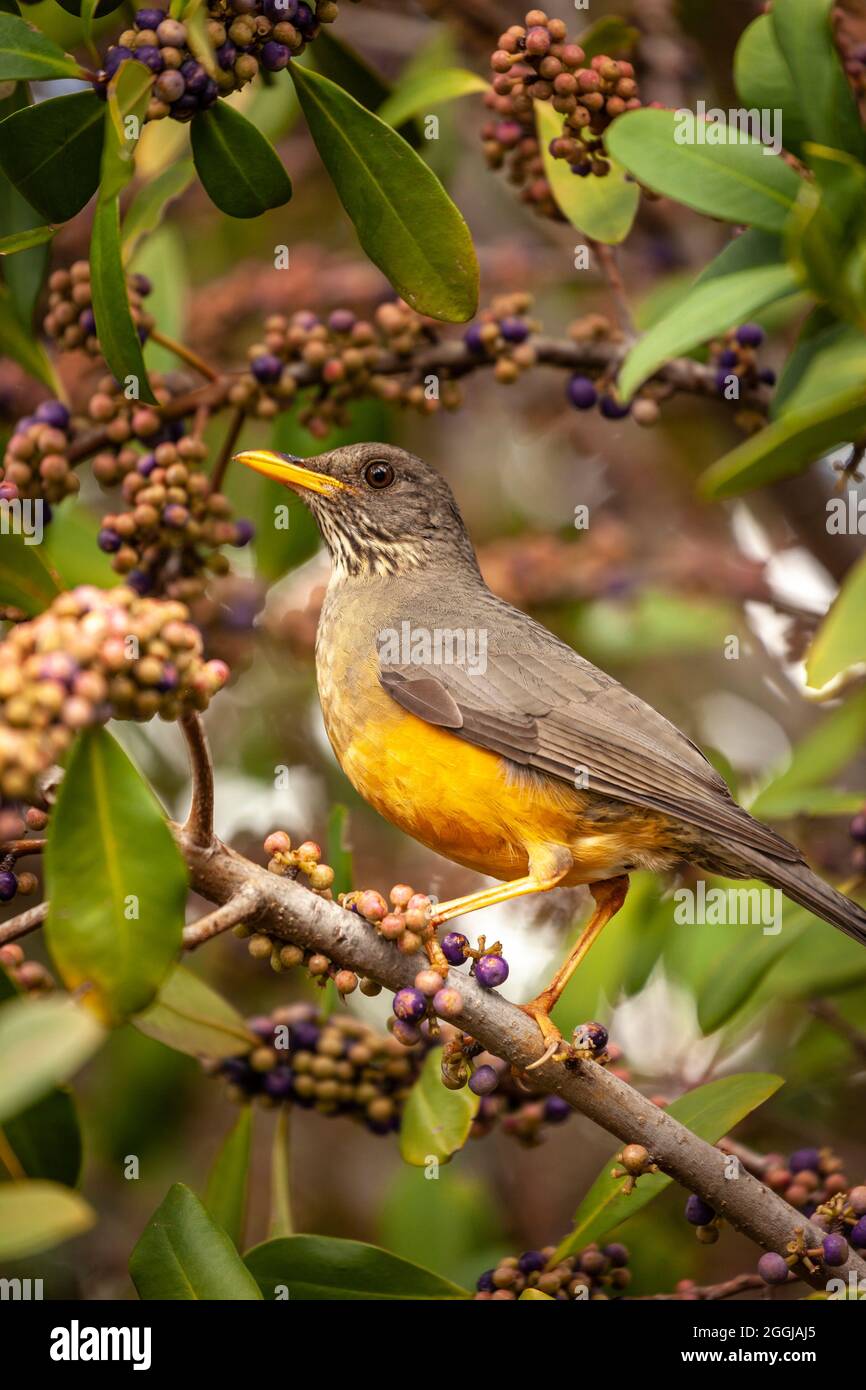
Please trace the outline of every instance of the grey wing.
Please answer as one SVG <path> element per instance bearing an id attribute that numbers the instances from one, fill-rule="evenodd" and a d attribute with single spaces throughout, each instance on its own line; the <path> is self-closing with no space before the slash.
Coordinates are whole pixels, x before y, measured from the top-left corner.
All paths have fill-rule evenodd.
<path id="1" fill-rule="evenodd" d="M 650 808 L 717 836 L 786 860 L 799 861 L 801 852 L 735 804 L 724 781 L 690 739 L 648 705 L 532 622 L 522 633 L 527 650 L 488 650 L 483 672 L 449 664 L 410 665 L 380 664 L 381 685 L 399 704 L 426 721 L 450 729 L 455 735 L 526 767 L 617 800 Z"/>

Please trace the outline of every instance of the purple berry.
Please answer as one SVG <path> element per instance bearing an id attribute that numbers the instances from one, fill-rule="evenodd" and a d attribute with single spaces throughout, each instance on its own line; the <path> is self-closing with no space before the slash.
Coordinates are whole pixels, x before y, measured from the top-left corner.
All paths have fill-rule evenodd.
<path id="1" fill-rule="evenodd" d="M 850 1231 L 850 1238 L 852 1243 L 859 1248 L 866 1246 L 866 1216 L 862 1216 L 856 1223 Z"/>
<path id="2" fill-rule="evenodd" d="M 739 360 L 739 356 L 735 349 L 725 349 L 717 356 L 717 366 L 725 368 L 731 368 L 736 366 Z"/>
<path id="3" fill-rule="evenodd" d="M 166 10 L 155 8 L 142 8 L 135 13 L 135 24 L 138 29 L 143 30 L 156 30 L 166 17 Z"/>
<path id="4" fill-rule="evenodd" d="M 714 1220 L 716 1213 L 698 1194 L 690 1194 L 685 1207 L 685 1215 L 688 1222 L 696 1226 L 703 1226 L 708 1225 Z"/>
<path id="5" fill-rule="evenodd" d="M 496 1286 L 493 1281 L 493 1276 L 495 1272 L 492 1268 L 481 1274 L 477 1280 L 476 1285 L 477 1291 L 492 1293 L 496 1291 Z"/>
<path id="6" fill-rule="evenodd" d="M 489 1065 L 483 1065 L 476 1068 L 471 1077 L 468 1084 L 471 1091 L 478 1096 L 485 1096 L 491 1094 L 497 1087 L 499 1078 L 495 1069 Z"/>
<path id="7" fill-rule="evenodd" d="M 277 1067 L 265 1076 L 263 1088 L 266 1094 L 275 1099 L 286 1099 L 292 1094 L 293 1084 L 292 1074 L 288 1068 L 282 1067 Z"/>
<path id="8" fill-rule="evenodd" d="M 594 407 L 598 398 L 595 386 L 590 378 L 580 375 L 575 375 L 570 379 L 567 389 L 567 395 L 570 402 L 576 409 L 587 410 Z"/>
<path id="9" fill-rule="evenodd" d="M 153 288 L 153 284 L 149 277 L 139 272 L 134 274 L 131 278 L 133 286 L 136 291 L 140 296 L 145 297 L 150 295 Z"/>
<path id="10" fill-rule="evenodd" d="M 790 1155 L 788 1167 L 792 1173 L 807 1171 L 817 1172 L 820 1164 L 820 1156 L 817 1147 L 799 1149 Z"/>
<path id="11" fill-rule="evenodd" d="M 150 575 L 139 569 L 134 569 L 127 575 L 126 584 L 141 596 L 147 595 L 151 590 L 153 586 L 153 581 Z"/>
<path id="12" fill-rule="evenodd" d="M 61 430 L 66 430 L 69 424 L 70 417 L 68 409 L 59 401 L 53 400 L 40 403 L 35 412 L 35 420 Z"/>
<path id="13" fill-rule="evenodd" d="M 312 1051 L 316 1048 L 320 1034 L 320 1029 L 314 1022 L 302 1019 L 292 1024 L 290 1030 L 291 1042 L 293 1049 L 301 1051 Z"/>
<path id="14" fill-rule="evenodd" d="M 121 548 L 122 540 L 119 534 L 111 528 L 102 528 L 99 532 L 97 538 L 98 547 L 104 552 L 109 554 L 117 552 Z"/>
<path id="15" fill-rule="evenodd" d="M 18 881 L 16 876 L 11 870 L 4 870 L 0 872 L 0 902 L 6 902 L 10 901 L 14 898 L 18 888 Z"/>
<path id="16" fill-rule="evenodd" d="M 156 467 L 156 462 L 154 454 L 146 454 L 140 458 L 136 468 L 137 473 L 141 476 L 148 477 Z"/>
<path id="17" fill-rule="evenodd" d="M 520 343 L 526 340 L 530 332 L 528 324 L 522 319 L 518 317 L 508 317 L 501 320 L 499 324 L 499 329 L 502 336 L 507 342 Z"/>
<path id="18" fill-rule="evenodd" d="M 18 496 L 18 490 L 16 485 L 8 482 L 2 482 L 0 485 L 0 501 L 10 501 L 15 500 Z"/>
<path id="19" fill-rule="evenodd" d="M 261 60 L 264 67 L 270 71 L 279 71 L 286 68 L 291 57 L 290 49 L 284 45 L 269 39 L 261 49 Z"/>
<path id="20" fill-rule="evenodd" d="M 441 943 L 443 954 L 450 965 L 457 966 L 464 964 L 466 958 L 465 951 L 469 945 L 468 938 L 460 932 L 453 931 L 446 934 Z"/>
<path id="21" fill-rule="evenodd" d="M 549 1095 L 546 1099 L 544 1105 L 544 1119 L 550 1123 L 560 1123 L 568 1119 L 572 1113 L 572 1107 L 559 1095 Z"/>
<path id="22" fill-rule="evenodd" d="M 242 547 L 248 544 L 253 538 L 255 534 L 255 527 L 248 519 L 239 519 L 235 525 L 235 546 Z"/>
<path id="23" fill-rule="evenodd" d="M 88 307 L 80 314 L 79 324 L 83 332 L 89 336 L 95 334 L 96 330 L 96 325 L 95 316 L 92 309 Z"/>
<path id="24" fill-rule="evenodd" d="M 786 1283 L 788 1279 L 789 1269 L 783 1257 L 775 1252 L 767 1252 L 760 1257 L 757 1266 L 757 1272 L 766 1284 L 775 1285 Z"/>
<path id="25" fill-rule="evenodd" d="M 769 368 L 764 368 L 759 373 L 759 380 L 764 384 L 770 386 L 775 386 L 777 378 L 775 371 Z"/>
<path id="26" fill-rule="evenodd" d="M 259 382 L 264 385 L 276 383 L 280 379 L 283 369 L 283 364 L 280 358 L 270 352 L 254 358 L 250 364 L 252 373 Z"/>
<path id="27" fill-rule="evenodd" d="M 109 78 L 115 74 L 123 62 L 131 59 L 135 56 L 132 50 L 122 46 L 118 46 L 110 50 L 106 56 L 104 71 Z"/>
<path id="28" fill-rule="evenodd" d="M 155 73 L 159 73 L 162 69 L 163 65 L 163 59 L 159 48 L 155 46 L 147 45 L 135 49 L 134 56 L 136 60 L 145 64 L 149 69 Z"/>
<path id="29" fill-rule="evenodd" d="M 845 1263 L 849 1254 L 848 1242 L 842 1234 L 830 1233 L 823 1240 L 823 1257 L 825 1264 L 831 1267 L 836 1267 Z"/>
<path id="30" fill-rule="evenodd" d="M 464 341 L 471 352 L 481 355 L 486 354 L 486 347 L 481 334 L 481 327 L 477 324 L 472 324 L 464 331 Z"/>
<path id="31" fill-rule="evenodd" d="M 423 1018 L 426 1012 L 427 1002 L 426 996 L 419 990 L 413 987 L 405 987 L 395 994 L 392 1007 L 397 1019 L 409 1022 L 416 1022 Z"/>
<path id="32" fill-rule="evenodd" d="M 198 97 L 193 93 L 187 91 L 176 101 L 171 104 L 171 113 L 175 118 L 184 119 L 197 113 L 199 109 L 199 104 Z"/>
<path id="33" fill-rule="evenodd" d="M 212 78 L 208 77 L 206 84 L 199 97 L 200 109 L 206 109 L 216 101 L 219 95 L 219 89 L 216 83 Z"/>
<path id="34" fill-rule="evenodd" d="M 484 988 L 495 988 L 502 984 L 508 978 L 509 968 L 504 958 L 498 955 L 489 954 L 481 957 L 475 964 L 475 977 Z"/>
<path id="35" fill-rule="evenodd" d="M 208 75 L 204 67 L 192 58 L 182 64 L 180 70 L 186 82 L 187 95 L 202 93 L 208 81 Z"/>
<path id="36" fill-rule="evenodd" d="M 733 378 L 737 375 L 729 369 L 719 369 L 716 374 L 716 384 L 719 394 L 724 395 L 731 384 Z"/>
<path id="37" fill-rule="evenodd" d="M 759 325 L 752 323 L 748 323 L 737 328 L 735 336 L 738 342 L 743 346 L 756 348 L 760 346 L 764 339 L 764 334 L 763 330 Z"/>
<path id="38" fill-rule="evenodd" d="M 274 1034 L 274 1025 L 272 1019 L 266 1015 L 254 1016 L 246 1020 L 246 1024 L 247 1028 L 262 1040 L 270 1042 Z"/>
<path id="39" fill-rule="evenodd" d="M 576 1049 L 596 1054 L 603 1052 L 610 1038 L 607 1029 L 598 1022 L 591 1021 L 577 1026 L 573 1031 L 572 1040 L 573 1045 Z"/>
<path id="40" fill-rule="evenodd" d="M 422 1036 L 419 1028 L 415 1023 L 399 1018 L 392 1020 L 391 1035 L 403 1045 L 409 1047 L 413 1046 L 419 1042 Z"/>
<path id="41" fill-rule="evenodd" d="M 346 333 L 351 331 L 355 324 L 356 320 L 356 316 L 351 310 L 343 308 L 338 308 L 331 313 L 328 319 L 328 326 L 332 331 L 340 333 Z"/>
<path id="42" fill-rule="evenodd" d="M 623 1244 L 615 1242 L 604 1247 L 602 1252 L 610 1261 L 614 1267 L 623 1267 L 628 1264 L 629 1254 L 628 1249 Z"/>
<path id="43" fill-rule="evenodd" d="M 600 412 L 603 417 L 610 420 L 617 420 L 626 417 L 630 411 L 630 405 L 621 402 L 609 394 L 605 394 L 600 397 L 599 406 Z"/>
<path id="44" fill-rule="evenodd" d="M 237 57 L 237 48 L 232 42 L 227 42 L 216 49 L 216 56 L 219 66 L 224 70 L 232 70 Z"/>
<path id="45" fill-rule="evenodd" d="M 518 1258 L 518 1268 L 523 1274 L 527 1274 L 544 1269 L 547 1261 L 544 1255 L 539 1251 L 526 1251 Z"/>
<path id="46" fill-rule="evenodd" d="M 305 38 L 309 38 L 315 27 L 315 17 L 310 5 L 301 0 L 297 7 L 296 17 L 294 21 L 295 27 L 297 27 Z"/>

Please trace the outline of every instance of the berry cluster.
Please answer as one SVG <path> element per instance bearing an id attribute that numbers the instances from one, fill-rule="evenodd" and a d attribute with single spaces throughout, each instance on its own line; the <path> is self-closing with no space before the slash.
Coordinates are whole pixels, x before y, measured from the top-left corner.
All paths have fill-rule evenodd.
<path id="1" fill-rule="evenodd" d="M 204 709 L 229 676 L 223 662 L 203 660 L 200 634 L 188 621 L 188 610 L 179 602 L 145 599 L 124 586 L 106 592 L 86 585 L 60 594 L 43 614 L 10 630 L 0 647 L 0 793 L 12 800 L 33 798 L 40 776 L 64 754 L 78 730 L 114 717 L 147 720 L 156 714 L 169 721 L 188 711 Z"/>
<path id="2" fill-rule="evenodd" d="M 67 496 L 79 492 L 80 481 L 71 466 L 67 455 L 71 439 L 71 419 L 67 407 L 57 399 L 40 402 L 33 415 L 19 418 L 8 442 L 0 469 L 0 477 L 6 490 L 3 495 L 13 489 L 7 500 L 13 496 L 39 498 L 48 503 L 60 502 Z"/>
<path id="3" fill-rule="evenodd" d="M 517 1300 L 525 1289 L 535 1289 L 559 1301 L 606 1300 L 620 1296 L 629 1284 L 631 1276 L 628 1267 L 629 1251 L 623 1244 L 613 1243 L 600 1248 L 597 1243 L 592 1243 L 577 1254 L 567 1256 L 554 1264 L 555 1247 L 551 1246 L 500 1260 L 497 1266 L 484 1272 L 477 1281 L 475 1300 Z"/>
<path id="4" fill-rule="evenodd" d="M 772 1154 L 767 1157 L 763 1179 L 766 1184 L 807 1217 L 814 1219 L 815 1214 L 823 1205 L 848 1191 L 849 1182 L 844 1173 L 842 1161 L 828 1149 L 811 1147 L 797 1150 L 786 1160 L 782 1155 Z"/>
<path id="5" fill-rule="evenodd" d="M 491 58 L 491 89 L 484 100 L 496 117 L 483 126 L 484 153 L 490 168 L 504 168 L 510 182 L 520 189 L 522 199 L 542 215 L 558 219 L 562 216 L 552 195 L 536 133 L 533 102 L 547 100 L 563 118 L 562 134 L 550 142 L 550 154 L 567 162 L 576 176 L 605 176 L 611 168 L 604 151 L 603 135 L 613 118 L 640 106 L 633 64 L 597 54 L 587 66 L 585 53 L 578 43 L 568 41 L 565 21 L 549 18 L 542 10 L 529 10 L 522 25 L 512 25 L 501 36 Z"/>
<path id="6" fill-rule="evenodd" d="M 412 356 L 420 344 L 433 333 L 430 324 L 401 301 L 390 301 L 378 306 L 371 320 L 359 318 L 348 308 L 337 308 L 323 321 L 310 311 L 300 311 L 291 316 L 273 315 L 266 320 L 264 341 L 249 348 L 249 370 L 232 386 L 228 399 L 248 412 L 269 419 L 294 400 L 299 391 L 298 368 L 302 371 L 303 384 L 312 389 L 298 411 L 298 419 L 314 437 L 324 438 L 333 427 L 348 424 L 347 407 L 350 401 L 372 394 L 392 403 L 407 405 L 428 413 L 440 407 L 454 408 L 462 402 L 456 383 L 443 381 L 438 395 L 429 395 L 412 371 Z M 375 371 L 383 353 L 406 360 L 407 376 L 381 375 Z"/>
<path id="7" fill-rule="evenodd" d="M 44 965 L 37 961 L 25 959 L 24 951 L 19 944 L 13 942 L 0 946 L 0 965 L 14 984 L 23 992 L 37 996 L 49 993 L 55 986 L 54 978 Z"/>
<path id="8" fill-rule="evenodd" d="M 497 1127 L 526 1147 L 536 1147 L 542 1140 L 547 1126 L 563 1123 L 575 1112 L 561 1096 L 534 1091 L 526 1085 L 528 1078 L 516 1079 L 511 1070 L 502 1060 L 482 1053 L 486 1061 L 477 1060 L 468 1083 L 471 1090 L 482 1097 L 472 1125 L 471 1138 L 483 1139 Z"/>
<path id="9" fill-rule="evenodd" d="M 733 328 L 719 341 L 715 341 L 710 344 L 711 361 L 716 369 L 716 380 L 719 393 L 727 399 L 740 400 L 745 390 L 754 390 L 761 384 L 773 386 L 776 380 L 775 374 L 771 369 L 758 367 L 757 352 L 764 340 L 764 331 L 758 324 L 748 323 Z"/>
<path id="10" fill-rule="evenodd" d="M 660 411 L 657 396 L 659 392 L 656 386 L 648 385 L 630 405 L 619 400 L 613 385 L 615 370 L 594 378 L 583 372 L 572 375 L 567 383 L 566 396 L 571 406 L 580 411 L 588 411 L 597 408 L 603 418 L 611 420 L 622 419 L 629 415 L 641 426 L 651 426 L 658 422 Z M 616 342 L 623 336 L 604 315 L 593 313 L 582 317 L 569 325 L 569 335 L 575 343 Z"/>
<path id="11" fill-rule="evenodd" d="M 464 333 L 464 340 L 472 353 L 481 358 L 495 359 L 494 376 L 502 384 L 511 384 L 517 380 L 521 373 L 535 364 L 536 355 L 530 339 L 533 332 L 537 332 L 540 325 L 527 317 L 532 301 L 528 294 L 519 292 L 495 297 L 490 305 Z"/>
<path id="12" fill-rule="evenodd" d="M 222 97 L 248 84 L 262 69 L 268 72 L 282 71 L 317 35 L 321 25 L 334 22 L 339 11 L 335 0 L 209 0 L 207 5 L 206 35 L 213 55 L 205 61 L 186 24 L 169 16 L 164 8 L 156 6 L 138 9 L 131 27 L 120 34 L 117 44 L 110 46 L 95 90 L 103 96 L 111 79 L 125 60 L 142 62 L 156 75 L 145 118 L 151 121 L 169 117 L 187 123 Z"/>
<path id="13" fill-rule="evenodd" d="M 104 517 L 97 544 L 112 557 L 113 569 L 127 576 L 126 583 L 139 594 L 158 593 L 188 602 L 203 591 L 208 573 L 225 574 L 230 566 L 219 547 L 247 545 L 255 532 L 248 520 L 233 521 L 231 504 L 223 493 L 213 491 L 211 481 L 199 468 L 207 454 L 205 443 L 194 437 L 182 437 L 175 442 L 167 440 L 156 444 L 150 453 L 135 456 L 134 468 L 123 477 L 122 494 L 130 509 Z M 164 428 L 158 413 L 145 405 L 133 411 L 132 424 L 139 438 L 142 434 L 159 437 Z M 119 456 L 105 455 L 105 474 L 109 474 L 109 459 L 116 469 L 123 466 Z M 93 466 L 99 470 L 99 458 Z"/>
<path id="14" fill-rule="evenodd" d="M 46 335 L 61 351 L 82 350 L 93 356 L 101 355 L 92 303 L 90 268 L 88 261 L 74 262 L 68 269 L 58 269 L 51 274 L 48 283 L 49 295 L 47 312 L 42 325 Z M 152 292 L 152 284 L 145 275 L 131 274 L 126 277 L 128 299 L 132 317 L 142 343 L 146 340 L 154 326 L 154 318 L 143 308 L 143 300 Z"/>
<path id="15" fill-rule="evenodd" d="M 386 1134 L 398 1128 L 403 1107 L 426 1055 L 426 1040 L 409 1052 L 392 1038 L 377 1033 L 362 1021 L 343 1014 L 320 1019 L 314 1006 L 303 1003 L 277 1008 L 272 1015 L 250 1019 L 247 1025 L 261 1043 L 247 1055 L 209 1064 L 206 1070 L 227 1080 L 231 1099 L 241 1103 L 255 1098 L 266 1104 L 295 1104 L 331 1116 L 342 1115 L 355 1119 L 377 1134 Z"/>

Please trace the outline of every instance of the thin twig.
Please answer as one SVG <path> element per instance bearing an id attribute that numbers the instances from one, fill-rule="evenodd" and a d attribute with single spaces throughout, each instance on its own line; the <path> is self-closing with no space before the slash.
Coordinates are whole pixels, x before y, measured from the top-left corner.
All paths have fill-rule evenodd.
<path id="1" fill-rule="evenodd" d="M 0 926 L 0 945 L 6 944 L 26 935 L 41 926 L 48 913 L 48 902 L 43 902 L 28 909 Z"/>
<path id="2" fill-rule="evenodd" d="M 636 332 L 626 291 L 615 253 L 610 245 L 592 241 L 592 248 L 601 266 L 610 289 L 619 326 L 631 341 L 635 338 Z"/>
<path id="3" fill-rule="evenodd" d="M 769 1295 L 769 1287 L 759 1274 L 744 1273 L 714 1285 L 702 1286 L 695 1286 L 670 1294 L 645 1295 L 633 1301 L 720 1301 L 751 1290 L 759 1290 Z"/>
<path id="4" fill-rule="evenodd" d="M 239 407 L 234 413 L 211 477 L 211 484 L 213 492 L 219 492 L 222 486 L 226 471 L 232 456 L 245 419 L 245 411 Z"/>
<path id="5" fill-rule="evenodd" d="M 213 382 L 219 379 L 220 373 L 212 368 L 192 349 L 176 341 L 154 328 L 150 332 L 149 337 L 151 341 L 156 343 L 190 365 L 208 380 Z"/>
<path id="6" fill-rule="evenodd" d="M 193 950 L 204 943 L 242 923 L 248 922 L 256 914 L 256 895 L 251 886 L 245 885 L 228 901 L 183 929 L 183 945 L 185 950 Z"/>
<path id="7" fill-rule="evenodd" d="M 814 998 L 809 1002 L 808 1007 L 811 1014 L 847 1041 L 859 1056 L 866 1059 L 866 1034 L 845 1019 L 836 1006 L 824 999 Z"/>
<path id="8" fill-rule="evenodd" d="M 206 847 L 210 845 L 213 839 L 214 795 L 213 766 L 209 745 L 205 734 L 201 717 L 197 712 L 181 718 L 180 723 L 187 745 L 190 763 L 192 783 L 190 808 L 185 826 L 185 832 L 197 845 Z"/>
<path id="9" fill-rule="evenodd" d="M 47 842 L 44 838 L 25 839 L 27 838 L 0 843 L 0 859 L 11 854 L 16 860 L 29 855 L 42 853 Z"/>

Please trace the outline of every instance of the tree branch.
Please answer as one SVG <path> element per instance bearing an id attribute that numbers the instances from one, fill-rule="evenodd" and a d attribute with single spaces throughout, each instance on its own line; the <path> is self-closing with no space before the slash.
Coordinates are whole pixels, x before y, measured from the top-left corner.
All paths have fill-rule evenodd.
<path id="1" fill-rule="evenodd" d="M 258 910 L 258 901 L 254 887 L 250 884 L 245 884 L 224 904 L 186 927 L 183 932 L 183 945 L 185 950 L 192 950 L 228 930 L 255 917 Z"/>
<path id="2" fill-rule="evenodd" d="M 181 718 L 180 723 L 188 747 L 192 779 L 191 804 L 184 830 L 189 839 L 200 847 L 208 847 L 213 839 L 214 791 L 212 760 L 201 717 L 197 712 Z"/>
<path id="3" fill-rule="evenodd" d="M 42 925 L 48 913 L 48 902 L 46 901 L 31 908 L 0 925 L 0 945 L 4 945 L 28 934 Z"/>

